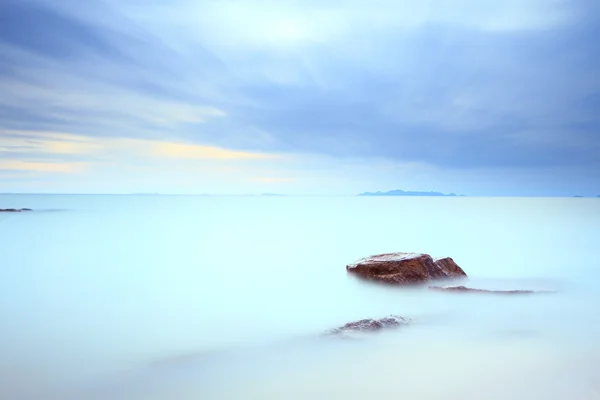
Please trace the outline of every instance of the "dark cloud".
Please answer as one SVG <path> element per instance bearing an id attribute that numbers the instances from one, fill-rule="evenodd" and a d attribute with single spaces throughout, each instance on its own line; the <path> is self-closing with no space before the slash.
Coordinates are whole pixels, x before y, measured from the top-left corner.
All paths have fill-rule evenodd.
<path id="1" fill-rule="evenodd" d="M 245 95 L 255 100 L 254 106 L 235 109 L 235 116 L 242 126 L 259 127 L 270 134 L 269 140 L 260 141 L 251 136 L 227 135 L 231 130 L 223 129 L 220 135 L 211 130 L 199 131 L 201 139 L 248 149 L 269 147 L 273 151 L 304 151 L 340 155 L 382 156 L 402 161 L 421 161 L 444 167 L 534 167 L 600 164 L 600 124 L 598 94 L 593 91 L 600 89 L 597 73 L 600 59 L 595 53 L 595 27 L 564 29 L 558 32 L 478 33 L 453 27 L 429 26 L 414 34 L 410 42 L 403 41 L 396 47 L 394 39 L 381 38 L 373 45 L 383 47 L 379 62 L 387 66 L 385 74 L 376 75 L 359 63 L 343 65 L 334 62 L 326 66 L 323 72 L 341 84 L 335 89 L 310 83 L 303 85 L 252 84 L 242 87 Z M 462 100 L 472 104 L 463 106 L 455 104 Z M 406 61 L 407 48 L 412 50 Z"/>
<path id="2" fill-rule="evenodd" d="M 69 4 L 30 0 L 5 0 L 0 3 L 0 44 L 14 51 L 0 52 L 0 76 L 45 87 L 58 88 L 58 83 L 52 82 L 52 76 L 32 76 L 28 74 L 30 69 L 45 70 L 50 74 L 78 77 L 80 86 L 83 81 L 128 89 L 133 92 L 152 97 L 191 102 L 199 102 L 209 100 L 204 93 L 192 91 L 182 83 L 189 79 L 222 80 L 229 73 L 221 60 L 198 44 L 193 45 L 189 54 L 184 54 L 166 44 L 148 28 L 140 26 L 125 16 L 117 14 L 115 10 L 102 2 L 92 0 L 85 6 L 96 10 L 97 14 L 94 24 L 66 12 L 71 7 L 61 8 L 57 4 Z M 119 30 L 103 23 L 104 20 L 117 20 L 124 28 Z M 31 104 L 23 113 L 34 112 L 35 105 Z"/>
<path id="3" fill-rule="evenodd" d="M 3 0 L 0 4 L 0 41 L 30 51 L 54 58 L 67 59 L 82 52 L 93 51 L 107 58 L 113 58 L 122 56 L 101 33 L 92 27 L 79 22 L 60 13 L 50 6 L 29 0 Z"/>

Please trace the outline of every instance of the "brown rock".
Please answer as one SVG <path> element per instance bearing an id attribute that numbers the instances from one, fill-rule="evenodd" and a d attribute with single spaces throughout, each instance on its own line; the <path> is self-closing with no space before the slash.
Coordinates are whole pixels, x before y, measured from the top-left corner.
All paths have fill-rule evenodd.
<path id="1" fill-rule="evenodd" d="M 466 275 L 462 268 L 456 264 L 452 258 L 448 257 L 440 258 L 434 260 L 435 262 L 440 268 L 448 276 L 455 277 L 466 277 Z"/>
<path id="2" fill-rule="evenodd" d="M 490 290 L 469 288 L 464 286 L 448 286 L 444 287 L 434 286 L 429 286 L 429 290 L 441 291 L 450 292 L 469 292 L 478 293 L 501 294 L 523 294 L 546 293 L 552 293 L 549 291 L 544 291 L 522 290 Z"/>
<path id="3" fill-rule="evenodd" d="M 409 323 L 410 319 L 395 315 L 391 315 L 387 317 L 379 319 L 365 319 L 348 323 L 338 328 L 325 332 L 325 335 L 342 335 L 359 332 L 376 332 L 385 329 L 396 328 Z"/>
<path id="4" fill-rule="evenodd" d="M 364 279 L 376 281 L 389 284 L 415 284 L 427 282 L 431 280 L 466 277 L 464 271 L 450 258 L 433 259 L 430 255 L 417 253 L 387 253 L 364 258 L 352 264 L 347 265 L 347 271 L 357 275 Z"/>

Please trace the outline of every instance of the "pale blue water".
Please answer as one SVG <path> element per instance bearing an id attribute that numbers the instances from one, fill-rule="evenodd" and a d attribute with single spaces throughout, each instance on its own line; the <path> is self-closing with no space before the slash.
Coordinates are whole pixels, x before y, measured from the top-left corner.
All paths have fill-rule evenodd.
<path id="1" fill-rule="evenodd" d="M 481 399 L 600 399 L 600 350 L 596 344 L 600 329 L 600 199 L 283 197 L 91 196 L 0 195 L 0 208 L 34 208 L 32 213 L 0 214 L 0 316 L 2 323 L 0 346 L 0 399 L 328 399 L 332 398 Z M 382 287 L 363 283 L 346 274 L 345 265 L 363 256 L 392 251 L 413 251 L 452 257 L 470 275 L 469 286 L 481 288 L 558 290 L 557 294 L 519 297 L 453 294 Z M 416 319 L 414 326 L 357 343 L 339 343 L 314 339 L 323 331 L 356 319 L 384 316 L 393 313 Z"/>

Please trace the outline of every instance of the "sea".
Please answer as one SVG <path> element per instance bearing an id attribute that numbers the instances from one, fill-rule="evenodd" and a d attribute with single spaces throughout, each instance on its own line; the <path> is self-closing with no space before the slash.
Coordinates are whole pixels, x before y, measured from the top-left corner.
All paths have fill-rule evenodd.
<path id="1" fill-rule="evenodd" d="M 369 399 L 498 399 L 586 400 L 600 397 L 600 199 L 582 198 L 210 196 L 126 195 L 4 195 L 0 195 L 0 208 L 32 208 L 34 212 L 0 213 L 0 400 L 84 400 Z M 530 295 L 433 292 L 424 287 L 388 287 L 359 280 L 346 272 L 346 265 L 364 256 L 399 251 L 428 253 L 435 257 L 451 256 L 470 277 L 457 283 L 479 289 L 552 291 Z M 412 319 L 406 327 L 348 339 L 321 336 L 325 331 L 362 318 L 381 318 L 392 314 Z"/>

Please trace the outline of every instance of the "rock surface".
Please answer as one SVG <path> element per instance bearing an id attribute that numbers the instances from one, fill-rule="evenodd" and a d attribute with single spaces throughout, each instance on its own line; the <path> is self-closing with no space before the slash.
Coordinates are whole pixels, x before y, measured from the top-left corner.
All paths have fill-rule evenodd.
<path id="1" fill-rule="evenodd" d="M 389 253 L 371 256 L 361 259 L 354 263 L 347 265 L 347 271 L 365 279 L 390 284 L 402 285 L 423 283 L 433 280 L 437 280 L 453 278 L 463 278 L 467 276 L 463 270 L 455 263 L 453 259 L 448 257 L 444 258 L 434 259 L 429 254 L 415 253 Z"/>
<path id="2" fill-rule="evenodd" d="M 20 212 L 27 211 L 31 211 L 33 210 L 26 208 L 22 208 L 24 209 L 0 209 L 0 212 Z"/>
<path id="3" fill-rule="evenodd" d="M 364 319 L 348 323 L 338 328 L 325 332 L 325 335 L 344 335 L 354 333 L 376 332 L 384 329 L 397 328 L 403 325 L 407 325 L 410 321 L 410 319 L 395 315 L 391 315 L 380 319 Z"/>
<path id="4" fill-rule="evenodd" d="M 452 292 L 468 292 L 479 293 L 502 294 L 523 294 L 546 293 L 551 293 L 553 292 L 547 291 L 519 290 L 490 290 L 469 288 L 464 286 L 447 286 L 443 287 L 435 286 L 429 286 L 429 290 L 441 291 Z"/>

